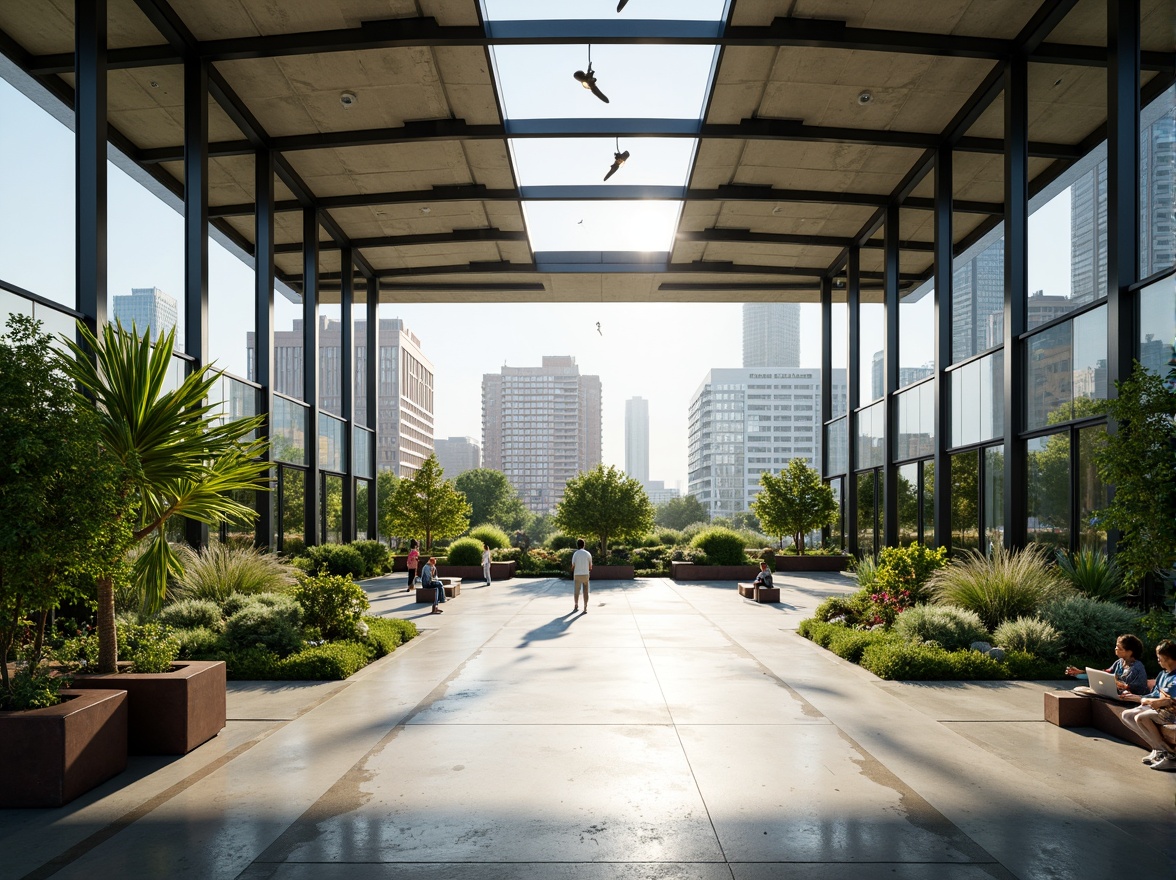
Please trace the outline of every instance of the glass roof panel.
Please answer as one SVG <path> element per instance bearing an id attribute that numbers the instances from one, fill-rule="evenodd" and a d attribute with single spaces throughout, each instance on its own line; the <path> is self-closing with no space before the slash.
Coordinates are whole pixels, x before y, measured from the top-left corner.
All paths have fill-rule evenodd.
<path id="1" fill-rule="evenodd" d="M 671 250 L 682 205 L 679 201 L 618 201 L 589 202 L 563 201 L 523 201 L 523 208 L 533 251 L 646 251 L 665 252 Z"/>
<path id="2" fill-rule="evenodd" d="M 661 186 L 682 186 L 687 178 L 697 140 L 687 138 L 632 138 L 620 137 L 619 142 L 620 151 L 631 155 L 606 184 L 604 178 L 614 161 L 617 142 L 614 138 L 552 138 L 512 139 L 510 143 L 515 162 L 517 179 L 520 186 L 646 185 Z"/>
<path id="3" fill-rule="evenodd" d="M 631 0 L 620 14 L 616 11 L 617 0 L 578 0 L 574 3 L 557 3 L 550 0 L 483 0 L 484 15 L 487 21 L 501 20 L 591 20 L 595 19 L 696 20 L 724 20 L 728 0 L 676 0 L 672 2 L 644 0 Z"/>

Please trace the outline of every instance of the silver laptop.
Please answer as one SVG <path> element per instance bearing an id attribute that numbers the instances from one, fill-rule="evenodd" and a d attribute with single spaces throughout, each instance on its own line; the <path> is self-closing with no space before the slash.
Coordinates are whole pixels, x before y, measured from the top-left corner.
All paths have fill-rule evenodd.
<path id="1" fill-rule="evenodd" d="M 1119 699 L 1119 695 L 1114 674 L 1097 669 L 1086 667 L 1086 672 L 1090 689 L 1100 696 L 1113 699 Z"/>

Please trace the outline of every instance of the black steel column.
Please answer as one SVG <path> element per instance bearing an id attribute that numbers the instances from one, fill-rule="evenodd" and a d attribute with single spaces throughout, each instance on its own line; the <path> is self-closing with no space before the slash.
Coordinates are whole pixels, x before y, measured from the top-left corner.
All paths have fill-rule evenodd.
<path id="1" fill-rule="evenodd" d="M 1019 50 L 1010 59 L 1005 74 L 1005 154 L 1004 158 L 1005 216 L 1004 375 L 1004 542 L 1007 548 L 1022 547 L 1026 542 L 1027 512 L 1027 475 L 1026 444 L 1020 437 L 1026 373 L 1020 336 L 1026 329 L 1028 183 L 1028 140 L 1027 57 Z"/>
<path id="2" fill-rule="evenodd" d="M 318 372 L 319 356 L 317 307 L 318 303 L 318 279 L 319 259 L 318 236 L 319 223 L 317 209 L 303 208 L 303 397 L 307 407 L 306 443 L 307 465 L 305 476 L 305 539 L 307 546 L 320 543 L 322 523 L 319 454 L 319 393 Z"/>
<path id="3" fill-rule="evenodd" d="M 257 150 L 255 154 L 255 338 L 253 380 L 259 384 L 259 408 L 265 419 L 259 431 L 261 437 L 272 440 L 273 420 L 274 347 L 273 343 L 274 321 L 274 182 L 272 154 L 266 150 Z M 276 490 L 258 496 L 258 515 L 255 540 L 258 546 L 269 547 L 274 543 L 274 533 Z M 264 458 L 273 462 L 272 450 L 267 450 Z M 271 476 L 277 481 L 278 473 L 276 467 L 271 469 Z"/>
<path id="4" fill-rule="evenodd" d="M 951 459 L 949 455 L 951 416 L 950 374 L 945 371 L 952 361 L 953 191 L 952 148 L 944 144 L 937 151 L 934 178 L 935 380 L 935 390 L 934 525 L 936 546 L 950 547 L 951 533 Z"/>
<path id="5" fill-rule="evenodd" d="M 821 453 L 817 464 L 823 480 L 827 480 L 830 459 L 828 422 L 831 418 L 832 406 L 832 278 L 821 278 L 820 284 L 821 332 L 821 391 L 819 429 L 821 433 L 819 440 Z M 829 537 L 829 527 L 822 528 L 822 545 L 827 544 Z M 844 492 L 840 501 L 844 505 Z"/>
<path id="6" fill-rule="evenodd" d="M 90 329 L 96 333 L 107 318 L 107 0 L 75 0 L 75 188 L 76 309 L 83 314 Z"/>
<path id="7" fill-rule="evenodd" d="M 206 63 L 193 54 L 184 60 L 184 236 L 185 270 L 184 310 L 185 316 L 185 352 L 196 359 L 194 368 L 198 369 L 208 364 L 208 72 Z M 193 546 L 201 547 L 208 543 L 208 525 L 189 519 L 186 523 L 186 541 Z"/>
<path id="8" fill-rule="evenodd" d="M 366 346 L 367 356 L 365 364 L 366 376 L 367 427 L 372 429 L 369 452 L 368 468 L 373 475 L 369 485 L 368 504 L 369 537 L 379 538 L 377 515 L 378 510 L 376 462 L 377 458 L 378 436 L 379 333 L 378 326 L 379 283 L 376 277 L 367 278 L 366 323 Z"/>
<path id="9" fill-rule="evenodd" d="M 859 405 L 860 353 L 860 250 L 857 244 L 850 246 L 847 261 L 847 440 L 846 515 L 846 526 L 848 546 L 851 553 L 857 555 L 860 551 L 858 544 L 858 498 L 857 477 L 855 472 L 857 460 L 857 418 L 856 411 Z M 869 553 L 874 554 L 872 545 Z"/>
<path id="10" fill-rule="evenodd" d="M 353 307 L 354 299 L 353 275 L 354 271 L 352 248 L 344 245 L 340 251 L 341 282 L 340 301 L 341 332 L 339 365 L 341 392 L 341 415 L 345 422 L 344 449 L 344 473 L 342 499 L 342 541 L 348 544 L 356 539 L 354 437 L 355 426 L 353 401 L 354 395 L 354 371 L 353 367 L 354 335 Z"/>
<path id="11" fill-rule="evenodd" d="M 895 441 L 897 434 L 897 393 L 899 381 L 899 204 L 893 203 L 887 206 L 884 227 L 884 311 L 885 333 L 884 356 L 884 461 L 882 477 L 883 495 L 883 532 L 881 546 L 898 546 L 898 468 L 894 461 L 896 456 Z"/>

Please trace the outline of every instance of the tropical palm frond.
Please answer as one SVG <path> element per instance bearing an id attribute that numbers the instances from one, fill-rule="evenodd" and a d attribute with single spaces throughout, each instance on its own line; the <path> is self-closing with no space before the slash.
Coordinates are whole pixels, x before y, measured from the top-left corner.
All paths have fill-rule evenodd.
<path id="1" fill-rule="evenodd" d="M 179 560 L 166 539 L 163 528 L 159 528 L 153 532 L 143 551 L 135 561 L 132 572 L 133 581 L 141 596 L 143 604 L 142 612 L 146 617 L 156 614 L 162 606 L 166 593 L 166 585 L 169 577 L 177 577 L 183 572 Z"/>

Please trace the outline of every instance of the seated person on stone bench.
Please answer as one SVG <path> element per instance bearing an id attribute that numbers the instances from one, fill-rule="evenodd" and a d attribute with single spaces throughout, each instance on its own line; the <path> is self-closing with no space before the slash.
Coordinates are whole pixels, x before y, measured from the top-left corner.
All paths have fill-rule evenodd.
<path id="1" fill-rule="evenodd" d="M 1144 649 L 1142 641 L 1134 634 L 1124 634 L 1117 638 L 1114 652 L 1117 658 L 1113 665 L 1104 671 L 1114 674 L 1119 693 L 1130 693 L 1141 697 L 1149 691 L 1147 672 L 1141 658 Z M 1085 670 L 1069 665 L 1065 671 L 1066 675 L 1073 676 L 1083 674 Z"/>
<path id="2" fill-rule="evenodd" d="M 1176 723 L 1176 643 L 1166 639 L 1156 647 L 1157 660 L 1162 668 L 1155 681 L 1155 686 L 1151 692 L 1141 697 L 1125 694 L 1122 698 L 1140 702 L 1140 707 L 1125 710 L 1121 717 L 1122 722 L 1134 731 L 1154 749 L 1142 762 L 1155 770 L 1176 771 L 1176 753 L 1163 738 L 1160 729 L 1161 725 Z"/>
<path id="3" fill-rule="evenodd" d="M 760 561 L 760 570 L 753 582 L 753 596 L 758 596 L 759 587 L 769 588 L 773 587 L 772 573 L 769 570 L 767 561 Z"/>

